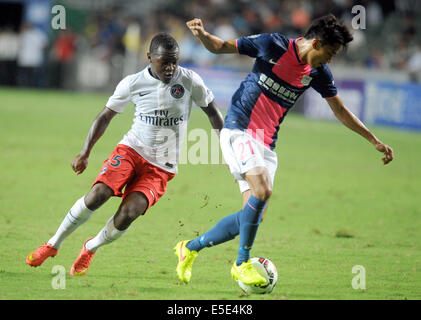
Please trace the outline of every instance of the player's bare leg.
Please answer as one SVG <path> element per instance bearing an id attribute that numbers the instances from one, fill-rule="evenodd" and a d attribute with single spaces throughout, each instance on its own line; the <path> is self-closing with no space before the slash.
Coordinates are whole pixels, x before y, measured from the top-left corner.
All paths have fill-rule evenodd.
<path id="1" fill-rule="evenodd" d="M 143 193 L 138 191 L 134 191 L 129 194 L 122 202 L 117 212 L 114 217 L 114 223 L 117 229 L 121 230 L 125 230 L 129 227 L 132 222 L 145 213 L 148 207 L 148 200 Z"/>
<path id="2" fill-rule="evenodd" d="M 81 250 L 78 257 L 73 264 L 70 273 L 72 275 L 82 275 L 86 274 L 91 263 L 94 255 L 98 248 L 106 244 L 109 244 L 122 236 L 128 229 L 132 222 L 145 213 L 148 207 L 148 200 L 143 193 L 135 191 L 125 197 L 115 215 L 110 218 L 104 228 L 98 233 L 96 237 L 87 240 Z"/>
<path id="3" fill-rule="evenodd" d="M 85 201 L 86 207 L 93 211 L 96 210 L 104 204 L 114 193 L 112 189 L 105 184 L 101 182 L 97 182 L 91 189 L 85 197 Z"/>
<path id="4" fill-rule="evenodd" d="M 268 201 L 272 193 L 272 184 L 270 175 L 266 167 L 257 167 L 250 170 L 245 174 L 245 178 L 251 189 L 251 194 L 263 201 Z"/>

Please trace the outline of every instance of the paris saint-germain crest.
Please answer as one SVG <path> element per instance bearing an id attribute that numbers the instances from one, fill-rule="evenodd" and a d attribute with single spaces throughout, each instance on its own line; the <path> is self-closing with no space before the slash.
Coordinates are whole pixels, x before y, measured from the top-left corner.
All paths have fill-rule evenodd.
<path id="1" fill-rule="evenodd" d="M 179 99 L 183 97 L 185 90 L 183 86 L 179 84 L 174 84 L 171 88 L 171 94 L 174 98 Z"/>

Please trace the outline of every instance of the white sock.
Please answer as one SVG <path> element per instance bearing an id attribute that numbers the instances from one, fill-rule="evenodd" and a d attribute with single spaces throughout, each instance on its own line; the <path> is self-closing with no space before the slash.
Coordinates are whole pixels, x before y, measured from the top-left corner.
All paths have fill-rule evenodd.
<path id="1" fill-rule="evenodd" d="M 64 239 L 68 236 L 81 225 L 87 221 L 91 217 L 94 212 L 86 207 L 84 200 L 84 197 L 77 200 L 73 206 L 69 211 L 62 222 L 58 229 L 56 234 L 47 242 L 52 245 L 57 249 L 59 249 Z"/>
<path id="2" fill-rule="evenodd" d="M 94 252 L 100 247 L 103 245 L 108 244 L 116 240 L 122 236 L 128 229 L 128 228 L 124 230 L 121 231 L 116 228 L 114 224 L 114 216 L 112 216 L 108 221 L 105 227 L 98 233 L 96 237 L 88 241 L 85 245 L 85 246 L 89 251 Z"/>

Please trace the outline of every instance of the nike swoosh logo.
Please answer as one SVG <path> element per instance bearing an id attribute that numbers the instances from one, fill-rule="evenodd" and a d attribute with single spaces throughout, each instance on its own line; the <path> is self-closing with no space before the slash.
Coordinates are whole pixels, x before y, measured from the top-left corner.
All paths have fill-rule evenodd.
<path id="1" fill-rule="evenodd" d="M 148 92 L 144 93 L 139 93 L 140 98 L 141 97 L 146 95 L 150 93 Z"/>
<path id="2" fill-rule="evenodd" d="M 89 268 L 85 268 L 80 271 L 79 272 L 75 271 L 74 270 L 74 275 L 84 275 L 85 271 Z"/>
<path id="3" fill-rule="evenodd" d="M 28 258 L 30 261 L 33 261 L 38 260 L 33 258 L 33 253 L 32 252 Z"/>
<path id="4" fill-rule="evenodd" d="M 269 63 L 280 66 L 282 65 L 278 63 L 271 58 L 269 61 Z"/>
<path id="5" fill-rule="evenodd" d="M 186 258 L 187 257 L 182 254 L 183 243 L 185 242 L 182 242 L 180 246 L 179 254 L 180 260 L 180 261 L 184 261 Z"/>
<path id="6" fill-rule="evenodd" d="M 250 159 L 250 158 L 245 161 L 240 162 L 243 164 L 241 165 L 245 165 Z"/>

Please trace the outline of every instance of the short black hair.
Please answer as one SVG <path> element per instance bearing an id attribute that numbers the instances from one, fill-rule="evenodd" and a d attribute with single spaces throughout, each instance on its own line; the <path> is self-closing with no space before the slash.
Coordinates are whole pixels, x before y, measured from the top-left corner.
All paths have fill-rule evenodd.
<path id="1" fill-rule="evenodd" d="M 151 41 L 149 51 L 151 54 L 156 53 L 159 47 L 161 47 L 165 50 L 171 52 L 179 49 L 178 43 L 177 42 L 170 34 L 163 32 L 154 36 L 152 40 Z"/>
<path id="2" fill-rule="evenodd" d="M 304 37 L 307 39 L 311 39 L 316 38 L 321 40 L 322 45 L 335 45 L 339 44 L 345 48 L 347 47 L 347 44 L 353 40 L 353 36 L 347 27 L 339 20 L 332 14 L 328 14 L 312 21 L 310 26 L 305 33 Z"/>

